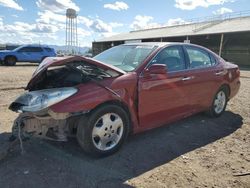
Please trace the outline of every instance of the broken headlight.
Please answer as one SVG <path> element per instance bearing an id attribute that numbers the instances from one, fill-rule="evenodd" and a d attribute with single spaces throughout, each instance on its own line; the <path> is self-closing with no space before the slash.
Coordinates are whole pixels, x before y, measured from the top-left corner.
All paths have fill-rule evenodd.
<path id="1" fill-rule="evenodd" d="M 45 89 L 45 90 L 34 91 L 26 93 L 17 98 L 10 106 L 9 109 L 19 112 L 37 112 L 42 110 L 63 100 L 71 96 L 77 92 L 77 89 L 72 87 L 68 87 L 68 88 Z"/>

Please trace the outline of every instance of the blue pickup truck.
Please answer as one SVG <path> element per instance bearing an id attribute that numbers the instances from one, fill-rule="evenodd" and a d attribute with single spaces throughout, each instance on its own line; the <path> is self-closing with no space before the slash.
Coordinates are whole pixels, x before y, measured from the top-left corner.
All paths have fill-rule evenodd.
<path id="1" fill-rule="evenodd" d="M 0 60 L 4 65 L 13 66 L 17 63 L 15 62 L 31 62 L 40 63 L 44 58 L 49 57 L 55 57 L 56 55 L 55 51 L 54 49 L 47 46 L 39 45 L 24 45 L 12 50 L 4 50 L 0 51 Z"/>

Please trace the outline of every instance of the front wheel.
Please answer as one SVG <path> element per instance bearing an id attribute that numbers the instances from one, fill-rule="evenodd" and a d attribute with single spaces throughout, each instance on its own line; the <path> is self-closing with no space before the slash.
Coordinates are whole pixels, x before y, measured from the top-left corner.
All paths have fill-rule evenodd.
<path id="1" fill-rule="evenodd" d="M 10 66 L 14 66 L 16 63 L 16 58 L 12 56 L 8 56 L 10 57 L 6 57 L 5 60 L 5 65 Z"/>
<path id="2" fill-rule="evenodd" d="M 125 140 L 128 135 L 129 131 L 129 120 L 127 112 L 122 108 L 118 106 L 114 105 L 105 105 L 95 110 L 91 113 L 89 117 L 83 116 L 79 121 L 77 129 L 77 139 L 80 145 L 84 151 L 92 155 L 99 157 L 106 156 L 112 154 L 118 150 L 121 146 Z"/>
<path id="3" fill-rule="evenodd" d="M 219 117 L 225 110 L 227 105 L 228 97 L 228 93 L 226 89 L 227 88 L 221 88 L 216 94 L 213 101 L 212 105 L 209 110 L 209 115 L 213 117 Z"/>

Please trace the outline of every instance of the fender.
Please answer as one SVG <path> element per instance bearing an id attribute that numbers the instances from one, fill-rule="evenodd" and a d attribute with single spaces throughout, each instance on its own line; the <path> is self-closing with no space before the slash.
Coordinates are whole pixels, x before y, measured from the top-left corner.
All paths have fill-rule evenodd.
<path id="1" fill-rule="evenodd" d="M 95 82 L 91 82 L 77 86 L 78 92 L 74 95 L 50 107 L 51 110 L 57 113 L 71 113 L 88 112 L 94 109 L 100 105 L 107 102 L 112 101 L 118 101 L 126 105 L 129 111 L 131 119 L 134 132 L 137 132 L 138 126 L 137 105 L 133 99 L 137 89 L 135 80 L 137 77 L 136 73 L 129 74 L 116 78 L 115 80 L 111 79 L 106 81 L 106 83 L 96 84 Z M 135 84 L 131 85 L 131 82 Z M 124 82 L 120 81 L 124 80 Z"/>

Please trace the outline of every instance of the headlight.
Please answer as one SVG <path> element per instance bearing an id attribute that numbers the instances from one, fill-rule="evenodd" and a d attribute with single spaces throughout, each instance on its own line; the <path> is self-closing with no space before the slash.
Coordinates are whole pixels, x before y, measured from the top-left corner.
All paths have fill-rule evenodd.
<path id="1" fill-rule="evenodd" d="M 14 111 L 31 112 L 35 112 L 40 111 L 63 100 L 71 96 L 77 92 L 77 88 L 69 87 L 67 88 L 48 89 L 44 90 L 36 91 L 26 93 L 17 98 L 10 106 L 9 108 Z"/>

